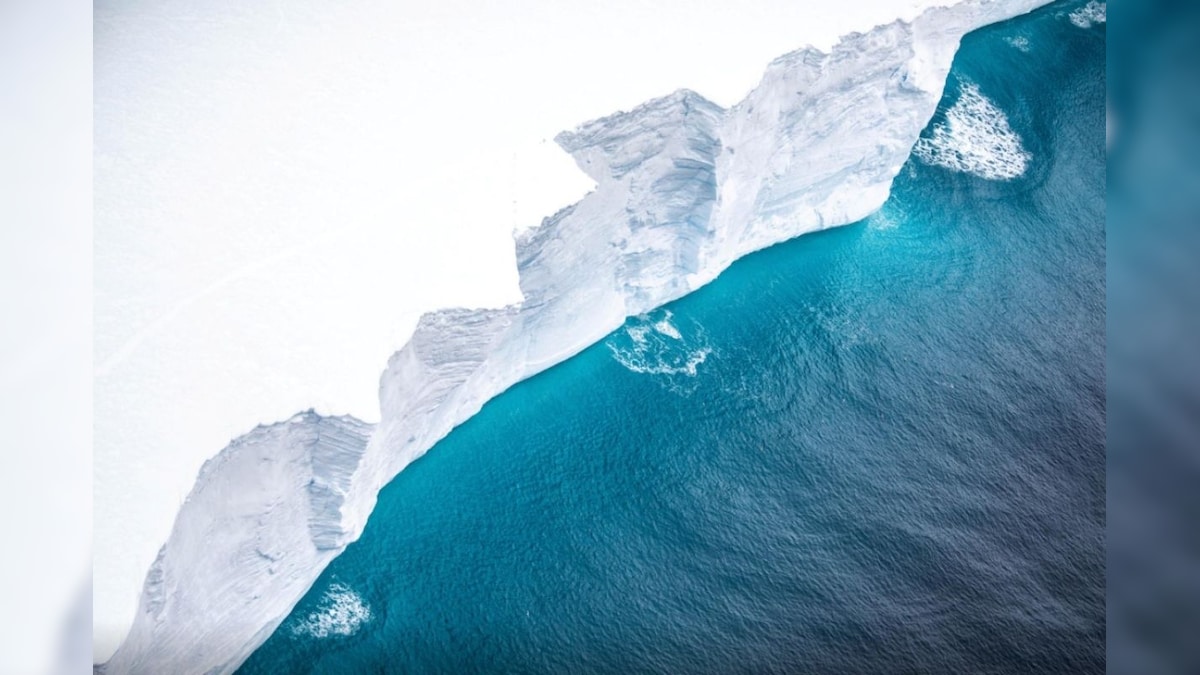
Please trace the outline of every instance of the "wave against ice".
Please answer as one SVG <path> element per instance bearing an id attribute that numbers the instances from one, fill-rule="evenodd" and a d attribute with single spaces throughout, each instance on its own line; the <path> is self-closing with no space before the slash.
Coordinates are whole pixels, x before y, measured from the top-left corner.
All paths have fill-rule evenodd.
<path id="1" fill-rule="evenodd" d="M 369 606 L 360 595 L 348 586 L 339 582 L 334 582 L 323 597 L 317 609 L 301 620 L 296 621 L 290 628 L 293 635 L 306 636 L 322 639 L 334 636 L 350 636 L 356 633 L 360 627 L 372 619 L 372 612 Z"/>
<path id="2" fill-rule="evenodd" d="M 828 53 L 807 47 L 776 59 L 744 101 L 727 110 L 685 89 L 557 136 L 556 141 L 596 183 L 595 191 L 516 237 L 521 303 L 498 309 L 445 309 L 422 317 L 409 343 L 392 356 L 380 381 L 380 421 L 377 425 L 308 415 L 255 431 L 224 449 L 201 473 L 147 579 L 130 634 L 103 670 L 107 673 L 230 673 L 276 629 L 334 556 L 360 535 L 383 485 L 503 390 L 576 354 L 622 326 L 628 317 L 647 314 L 711 281 L 739 257 L 799 235 L 863 219 L 881 206 L 939 102 L 960 38 L 976 28 L 1027 12 L 1048 0 L 965 0 L 952 6 L 930 8 L 911 22 L 899 21 L 846 37 Z M 943 128 L 920 146 L 929 158 L 1004 177 L 1020 174 L 1028 160 L 1002 114 L 976 90 L 962 97 Z M 710 353 L 693 329 L 664 313 L 634 320 L 625 331 L 626 360 L 637 368 L 674 372 L 677 378 L 695 373 Z M 349 603 L 345 618 L 362 614 Z"/>
<path id="3" fill-rule="evenodd" d="M 632 372 L 655 375 L 695 377 L 699 366 L 704 363 L 712 352 L 702 328 L 693 322 L 680 321 L 683 330 L 673 322 L 674 317 L 671 311 L 663 309 L 629 319 L 623 330 L 619 330 L 608 338 L 605 343 L 616 361 Z"/>
<path id="4" fill-rule="evenodd" d="M 1091 0 L 1084 6 L 1074 11 L 1069 14 L 1069 20 L 1078 27 L 1086 29 L 1091 27 L 1095 24 L 1106 23 L 1106 3 L 1095 0 Z"/>
<path id="5" fill-rule="evenodd" d="M 914 154 L 924 163 L 971 174 L 985 179 L 1002 181 L 1017 178 L 1024 174 L 1032 156 L 1023 147 L 1020 136 L 1012 129 L 1005 114 L 972 83 L 964 82 L 958 99 L 947 112 L 945 121 L 935 124 L 930 135 L 920 139 L 914 147 Z"/>

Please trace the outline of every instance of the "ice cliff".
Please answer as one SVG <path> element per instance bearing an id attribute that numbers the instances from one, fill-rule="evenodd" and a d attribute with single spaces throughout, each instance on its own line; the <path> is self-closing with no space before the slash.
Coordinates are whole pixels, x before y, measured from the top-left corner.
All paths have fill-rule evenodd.
<path id="1" fill-rule="evenodd" d="M 899 21 L 845 37 L 827 54 L 809 47 L 772 61 L 759 85 L 728 111 L 689 91 L 680 91 L 559 135 L 556 140 L 597 184 L 593 192 L 516 237 L 522 303 L 499 309 L 450 309 L 424 315 L 409 343 L 391 357 L 380 383 L 381 422 L 374 428 L 350 418 L 323 418 L 309 412 L 240 437 L 205 466 L 147 577 L 136 618 L 124 643 L 102 669 L 107 673 L 230 673 L 272 633 L 333 557 L 360 535 L 382 486 L 500 392 L 597 342 L 627 319 L 680 297 L 710 281 L 740 256 L 805 233 L 858 220 L 878 209 L 935 110 L 961 37 L 970 30 L 1032 10 L 1048 0 L 968 0 L 949 7 L 929 9 L 911 22 Z"/>
<path id="2" fill-rule="evenodd" d="M 349 487 L 351 473 L 359 463 L 373 427 L 349 417 L 324 418 L 309 411 L 272 426 L 261 426 L 236 440 L 203 467 L 192 492 L 180 510 L 169 539 L 146 576 L 136 620 L 122 648 L 106 668 L 106 672 L 157 673 L 227 671 L 236 668 L 274 629 L 273 613 L 286 614 L 328 562 L 351 540 L 341 515 L 342 499 Z"/>

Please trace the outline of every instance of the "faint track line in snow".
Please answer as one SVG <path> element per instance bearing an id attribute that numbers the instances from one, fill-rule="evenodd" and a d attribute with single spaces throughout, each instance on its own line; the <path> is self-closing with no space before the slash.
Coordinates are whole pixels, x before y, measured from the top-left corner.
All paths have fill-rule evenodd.
<path id="1" fill-rule="evenodd" d="M 191 307 L 235 282 L 255 275 L 277 263 L 305 252 L 333 238 L 337 230 L 332 230 L 305 243 L 293 246 L 266 257 L 256 260 L 231 271 L 198 291 L 186 297 L 158 316 L 136 332 L 93 370 L 94 378 L 104 378 L 131 356 L 144 341 L 160 331 Z"/>

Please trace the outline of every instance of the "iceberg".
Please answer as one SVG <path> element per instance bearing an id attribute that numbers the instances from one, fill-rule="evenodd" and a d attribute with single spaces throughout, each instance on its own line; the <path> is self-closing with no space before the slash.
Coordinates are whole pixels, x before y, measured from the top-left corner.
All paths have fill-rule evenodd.
<path id="1" fill-rule="evenodd" d="M 100 671 L 107 673 L 226 673 L 234 671 L 279 625 L 334 557 L 361 534 L 381 488 L 497 394 L 598 342 L 632 316 L 643 315 L 710 282 L 739 257 L 802 234 L 858 221 L 879 209 L 937 107 L 959 42 L 971 30 L 1030 11 L 1049 0 L 968 0 L 845 37 L 827 53 L 808 47 L 777 58 L 745 99 L 727 110 L 686 89 L 560 134 L 555 140 L 597 184 L 590 194 L 515 237 L 522 302 L 502 308 L 441 310 L 423 316 L 409 342 L 391 357 L 380 381 L 380 422 L 373 426 L 348 417 L 323 417 L 310 412 L 253 431 L 236 440 L 204 466 L 145 582 L 135 619 L 124 642 Z"/>

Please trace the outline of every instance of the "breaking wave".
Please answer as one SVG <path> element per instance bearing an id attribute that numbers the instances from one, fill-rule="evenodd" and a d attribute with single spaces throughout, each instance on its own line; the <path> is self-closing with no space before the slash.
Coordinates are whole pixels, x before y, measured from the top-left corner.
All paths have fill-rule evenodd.
<path id="1" fill-rule="evenodd" d="M 1030 43 L 1028 37 L 1021 35 L 1016 35 L 1005 38 L 1005 41 L 1011 46 L 1022 52 L 1028 53 L 1030 50 Z"/>
<path id="2" fill-rule="evenodd" d="M 1084 6 L 1075 10 L 1068 15 L 1071 22 L 1078 27 L 1086 29 L 1095 24 L 1106 23 L 1106 3 L 1092 0 Z"/>
<path id="3" fill-rule="evenodd" d="M 702 327 L 694 322 L 679 322 L 685 326 L 683 330 L 673 322 L 674 316 L 670 310 L 662 309 L 628 319 L 624 328 L 613 333 L 605 343 L 616 361 L 632 372 L 645 374 L 694 377 L 698 368 L 712 352 Z"/>
<path id="4" fill-rule="evenodd" d="M 358 593 L 345 584 L 334 582 L 323 597 L 317 609 L 301 620 L 296 621 L 291 628 L 293 635 L 317 638 L 327 638 L 333 636 L 349 636 L 355 634 L 361 626 L 372 619 L 372 612 L 369 606 Z"/>
<path id="5" fill-rule="evenodd" d="M 959 98 L 947 112 L 944 120 L 934 125 L 931 135 L 920 138 L 914 147 L 914 154 L 924 163 L 971 174 L 990 180 L 1010 180 L 1023 175 L 1032 157 L 1024 148 L 1020 136 L 1013 131 L 1005 114 L 972 83 L 963 82 Z"/>

